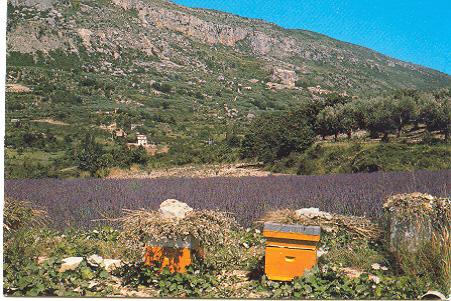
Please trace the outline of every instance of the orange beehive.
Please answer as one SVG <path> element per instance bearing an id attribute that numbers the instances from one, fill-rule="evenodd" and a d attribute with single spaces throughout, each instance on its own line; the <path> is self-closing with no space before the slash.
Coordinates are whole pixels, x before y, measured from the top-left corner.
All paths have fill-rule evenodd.
<path id="1" fill-rule="evenodd" d="M 264 227 L 263 234 L 266 239 L 265 256 L 265 273 L 270 280 L 290 281 L 298 276 L 302 276 L 306 269 L 310 269 L 317 263 L 317 246 L 320 239 L 320 227 L 314 226 L 288 225 L 269 223 L 265 223 Z"/>
<path id="2" fill-rule="evenodd" d="M 186 267 L 191 264 L 194 254 L 198 254 L 200 250 L 196 241 L 190 238 L 183 240 L 178 240 L 175 242 L 171 242 L 151 241 L 147 244 L 144 259 L 145 264 L 150 266 L 156 263 L 160 263 L 162 268 L 168 267 L 171 272 L 179 272 L 183 273 L 186 272 Z"/>

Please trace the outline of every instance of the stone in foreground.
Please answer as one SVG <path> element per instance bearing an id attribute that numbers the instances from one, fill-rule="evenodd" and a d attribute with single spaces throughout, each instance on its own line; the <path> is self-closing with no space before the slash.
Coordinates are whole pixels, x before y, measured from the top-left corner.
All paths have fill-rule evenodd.
<path id="1" fill-rule="evenodd" d="M 83 257 L 70 257 L 62 260 L 63 263 L 62 264 L 59 270 L 59 272 L 63 272 L 67 271 L 74 270 L 80 265 L 83 260 Z"/>
<path id="2" fill-rule="evenodd" d="M 187 205 L 187 204 L 174 199 L 168 199 L 166 200 L 160 204 L 160 208 L 159 211 L 163 216 L 173 218 L 173 217 L 178 218 L 184 218 L 188 212 L 193 211 L 193 209 Z"/>
<path id="3" fill-rule="evenodd" d="M 92 255 L 87 258 L 87 262 L 92 266 L 97 267 L 102 265 L 103 263 L 103 258 L 100 256 L 95 254 L 93 255 Z"/>
<path id="4" fill-rule="evenodd" d="M 104 259 L 103 262 L 106 271 L 110 272 L 117 268 L 119 268 L 122 264 L 121 260 L 111 259 Z"/>
<path id="5" fill-rule="evenodd" d="M 299 216 L 305 216 L 309 218 L 316 218 L 316 217 L 328 219 L 328 220 L 332 219 L 332 215 L 330 213 L 324 212 L 319 210 L 319 208 L 315 208 L 311 207 L 313 208 L 304 208 L 296 210 L 295 213 Z"/>

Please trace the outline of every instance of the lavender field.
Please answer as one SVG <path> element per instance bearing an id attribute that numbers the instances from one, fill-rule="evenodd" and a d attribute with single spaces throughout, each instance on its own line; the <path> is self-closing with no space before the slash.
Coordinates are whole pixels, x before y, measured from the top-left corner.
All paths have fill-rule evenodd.
<path id="1" fill-rule="evenodd" d="M 215 209 L 234 213 L 238 221 L 245 226 L 249 225 L 267 211 L 276 208 L 287 208 L 318 207 L 324 211 L 367 216 L 377 218 L 381 216 L 383 198 L 391 194 L 418 191 L 440 196 L 450 196 L 450 181 L 451 169 L 437 172 L 421 171 L 407 173 L 393 172 L 384 172 L 364 174 L 347 174 L 316 176 L 283 176 L 197 179 L 193 178 L 143 179 L 114 180 L 110 179 L 75 179 L 71 180 L 43 179 L 5 180 L 5 195 L 17 199 L 31 201 L 34 205 L 46 208 L 53 226 L 60 228 L 73 226 L 86 228 L 109 223 L 97 220 L 106 217 L 111 218 L 121 216 L 123 208 L 131 209 L 146 208 L 156 209 L 161 201 L 171 197 L 187 203 L 194 208 Z"/>

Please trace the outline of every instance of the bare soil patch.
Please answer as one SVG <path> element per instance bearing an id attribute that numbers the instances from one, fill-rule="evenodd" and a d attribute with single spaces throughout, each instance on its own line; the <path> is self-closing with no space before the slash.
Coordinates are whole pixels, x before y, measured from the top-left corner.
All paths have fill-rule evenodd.
<path id="1" fill-rule="evenodd" d="M 192 166 L 174 167 L 161 169 L 157 169 L 145 172 L 145 171 L 113 169 L 108 178 L 118 179 L 135 178 L 142 179 L 165 178 L 173 177 L 184 178 L 201 178 L 224 177 L 266 177 L 272 175 L 278 175 L 267 171 L 265 171 L 255 166 L 239 164 L 226 164 L 221 165 L 214 165 Z"/>

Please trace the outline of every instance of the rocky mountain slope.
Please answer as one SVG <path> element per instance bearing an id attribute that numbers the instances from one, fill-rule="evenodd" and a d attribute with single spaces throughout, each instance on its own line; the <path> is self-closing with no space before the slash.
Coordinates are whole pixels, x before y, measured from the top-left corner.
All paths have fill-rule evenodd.
<path id="1" fill-rule="evenodd" d="M 85 62 L 95 72 L 120 72 L 118 65 L 125 60 L 124 56 L 134 56 L 129 67 L 160 70 L 170 75 L 181 70 L 195 72 L 211 80 L 224 77 L 229 69 L 244 67 L 235 57 L 250 56 L 262 73 L 271 77 L 257 79 L 273 81 L 292 88 L 297 80 L 300 86 L 313 86 L 318 85 L 343 92 L 363 91 L 369 89 L 411 88 L 449 85 L 451 81 L 449 76 L 430 69 L 396 60 L 361 47 L 345 43 L 311 32 L 299 30 L 286 30 L 266 22 L 247 19 L 220 12 L 187 8 L 162 0 L 155 1 L 143 0 L 61 1 L 11 0 L 8 34 L 8 51 L 33 54 L 40 52 L 47 53 L 58 50 L 81 57 L 86 54 Z M 224 51 L 231 57 L 225 60 L 215 54 Z M 234 62 L 237 66 L 223 66 Z M 121 70 L 129 74 L 131 70 Z"/>

